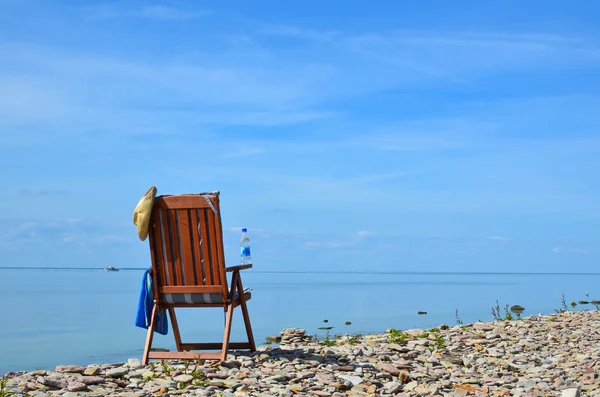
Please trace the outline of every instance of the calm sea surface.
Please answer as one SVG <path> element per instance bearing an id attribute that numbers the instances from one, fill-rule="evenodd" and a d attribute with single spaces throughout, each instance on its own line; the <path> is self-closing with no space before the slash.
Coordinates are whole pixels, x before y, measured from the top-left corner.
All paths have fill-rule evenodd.
<path id="1" fill-rule="evenodd" d="M 552 312 L 560 307 L 563 292 L 570 308 L 570 301 L 600 299 L 600 274 L 477 274 L 453 273 L 308 273 L 263 272 L 252 269 L 243 273 L 244 285 L 253 289 L 253 298 L 248 304 L 257 344 L 262 344 L 266 336 L 277 334 L 285 327 L 300 327 L 312 334 L 324 335 L 319 329 L 327 318 L 332 333 L 358 333 L 381 332 L 388 328 L 428 328 L 444 323 L 456 325 L 456 308 L 463 323 L 492 320 L 490 309 L 498 299 L 500 306 L 518 304 L 526 308 L 524 315 Z M 118 272 L 106 272 L 101 269 L 26 269 L 0 268 L 0 300 L 2 304 L 2 315 L 0 319 L 0 375 L 10 371 L 52 368 L 59 364 L 80 364 L 122 362 L 131 357 L 141 358 L 147 330 L 134 326 L 143 269 L 122 270 Z M 183 342 L 221 341 L 224 321 L 223 311 L 219 309 L 180 309 L 178 313 Z M 232 341 L 243 340 L 244 331 L 240 308 L 234 314 Z M 154 347 L 174 348 L 173 336 L 170 331 L 167 336 L 155 335 Z M 427 315 L 418 315 L 417 311 L 426 311 Z M 589 305 L 578 309 L 592 309 Z"/>

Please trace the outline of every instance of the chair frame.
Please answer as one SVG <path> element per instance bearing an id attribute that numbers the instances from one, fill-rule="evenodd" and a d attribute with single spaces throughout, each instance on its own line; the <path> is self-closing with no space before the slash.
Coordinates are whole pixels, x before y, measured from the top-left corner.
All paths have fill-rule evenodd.
<path id="1" fill-rule="evenodd" d="M 229 267 L 225 267 L 219 199 L 219 192 L 165 196 L 156 197 L 153 207 L 149 228 L 149 241 L 152 264 L 150 272 L 153 278 L 153 307 L 141 364 L 145 365 L 152 359 L 201 359 L 226 361 L 229 349 L 248 349 L 254 353 L 256 349 L 247 305 L 252 293 L 244 291 L 240 270 L 253 268 L 251 264 Z M 175 308 L 214 308 L 223 307 L 225 315 L 223 341 L 214 343 L 182 343 Z M 152 345 L 157 315 L 165 310 L 169 312 L 177 352 L 152 351 Z M 221 302 L 209 303 L 168 303 L 161 300 L 161 295 L 166 293 L 202 293 L 221 294 Z M 248 342 L 230 342 L 234 308 L 241 306 Z M 228 289 L 226 273 L 232 272 L 231 283 Z M 191 352 L 191 350 L 219 350 L 216 352 Z M 203 247 L 202 242 L 206 235 L 208 241 Z M 202 281 L 198 280 L 200 274 L 206 275 Z M 197 233 L 191 225 L 197 225 Z M 191 271 L 196 279 L 191 279 Z M 203 251 L 205 257 L 200 260 Z M 206 255 L 210 257 L 205 263 Z M 191 243 L 185 244 L 188 239 Z"/>

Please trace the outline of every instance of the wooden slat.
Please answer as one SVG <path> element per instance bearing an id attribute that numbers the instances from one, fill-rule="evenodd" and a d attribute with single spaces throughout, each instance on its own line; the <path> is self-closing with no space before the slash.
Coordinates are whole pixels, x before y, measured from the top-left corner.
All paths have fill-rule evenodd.
<path id="1" fill-rule="evenodd" d="M 207 214 L 208 226 L 210 229 L 210 239 L 211 265 L 211 272 L 213 276 L 213 284 L 221 284 L 221 281 L 219 269 L 219 262 L 218 245 L 217 240 L 221 237 L 216 233 L 215 222 L 215 215 L 212 210 L 206 210 Z"/>
<path id="2" fill-rule="evenodd" d="M 221 285 L 211 286 L 193 286 L 169 286 L 159 287 L 159 293 L 221 293 Z"/>
<path id="3" fill-rule="evenodd" d="M 222 231 L 221 218 L 219 215 L 213 213 L 214 227 L 214 231 L 213 235 L 216 236 L 216 243 L 217 247 L 216 256 L 218 259 L 217 267 L 220 281 L 221 284 L 224 288 L 222 292 L 224 297 L 228 292 L 226 287 L 227 283 L 225 268 L 225 263 Z M 220 211 L 219 206 L 219 202 L 218 198 L 210 198 L 218 212 Z"/>
<path id="4" fill-rule="evenodd" d="M 160 219 L 162 211 L 158 209 L 154 209 L 152 216 L 152 222 L 154 226 L 154 241 L 156 252 L 156 265 L 153 264 L 157 269 L 159 280 L 156 280 L 155 282 L 157 286 L 167 284 L 167 275 L 165 269 L 166 266 L 163 242 L 163 238 L 162 225 Z"/>
<path id="5" fill-rule="evenodd" d="M 212 271 L 213 252 L 211 249 L 211 241 L 214 239 L 210 232 L 208 218 L 208 211 L 213 211 L 211 210 L 202 209 L 199 211 L 200 215 L 200 221 L 202 233 L 202 250 L 204 255 L 203 268 L 205 275 L 206 280 L 205 285 L 215 285 L 214 275 Z"/>
<path id="6" fill-rule="evenodd" d="M 190 229 L 191 237 L 193 242 L 192 247 L 192 252 L 194 259 L 194 270 L 195 284 L 200 285 L 204 284 L 204 277 L 202 267 L 202 255 L 200 245 L 201 241 L 201 237 L 198 228 L 199 227 L 197 209 L 189 209 L 190 220 Z"/>
<path id="7" fill-rule="evenodd" d="M 155 199 L 154 206 L 163 209 L 179 209 L 202 208 L 210 208 L 209 204 L 206 202 L 205 198 L 201 195 L 179 195 L 175 196 L 160 196 Z M 209 196 L 210 197 L 216 197 L 214 196 Z"/>
<path id="8" fill-rule="evenodd" d="M 183 267 L 183 285 L 196 285 L 195 268 L 194 247 L 193 234 L 191 234 L 190 225 L 190 210 L 178 210 L 179 222 L 179 240 L 181 252 L 181 259 Z"/>
<path id="9" fill-rule="evenodd" d="M 177 285 L 173 267 L 173 259 L 170 227 L 168 210 L 162 210 L 161 213 L 161 220 L 163 239 L 164 243 L 163 248 L 165 252 L 166 261 L 165 264 L 165 269 L 167 274 L 168 280 L 164 285 Z"/>
<path id="10" fill-rule="evenodd" d="M 225 268 L 226 272 L 238 271 L 252 268 L 252 264 L 243 264 L 245 265 L 240 265 L 228 267 Z"/>
<path id="11" fill-rule="evenodd" d="M 185 352 L 154 352 L 150 351 L 148 355 L 148 359 L 191 359 L 220 360 L 222 356 L 221 352 L 213 353 Z"/>
<path id="12" fill-rule="evenodd" d="M 207 342 L 209 343 L 183 343 L 180 345 L 182 350 L 221 350 L 223 343 L 213 343 Z M 229 342 L 229 349 L 248 349 L 251 347 L 249 342 Z"/>
<path id="13" fill-rule="evenodd" d="M 173 268 L 177 285 L 184 285 L 183 280 L 183 269 L 181 259 L 181 239 L 179 227 L 178 216 L 178 210 L 169 210 L 169 222 L 171 243 L 172 255 L 172 268 Z"/>

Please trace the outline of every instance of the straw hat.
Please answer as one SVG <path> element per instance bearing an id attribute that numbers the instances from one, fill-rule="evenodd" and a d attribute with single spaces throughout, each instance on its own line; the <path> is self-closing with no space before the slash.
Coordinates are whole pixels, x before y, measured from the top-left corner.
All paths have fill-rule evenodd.
<path id="1" fill-rule="evenodd" d="M 148 190 L 145 194 L 140 200 L 135 208 L 133 215 L 133 224 L 137 226 L 137 232 L 140 240 L 144 241 L 147 237 L 148 233 L 148 229 L 154 201 L 157 191 L 156 187 L 152 186 Z"/>

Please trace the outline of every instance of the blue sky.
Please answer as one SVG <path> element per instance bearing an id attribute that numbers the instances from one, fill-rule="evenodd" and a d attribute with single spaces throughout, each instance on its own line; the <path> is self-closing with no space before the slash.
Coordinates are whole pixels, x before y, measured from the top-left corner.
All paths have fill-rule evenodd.
<path id="1" fill-rule="evenodd" d="M 134 206 L 149 186 L 155 185 L 160 195 L 221 190 L 228 262 L 237 261 L 240 227 L 249 227 L 257 270 L 486 271 L 595 271 L 600 257 L 600 186 L 597 175 L 600 164 L 600 59 L 599 5 L 592 1 L 507 1 L 501 3 L 468 1 L 294 2 L 258 1 L 148 1 L 0 0 L 0 207 L 0 257 L 4 266 L 148 266 L 148 243 L 139 241 L 131 220 Z"/>

